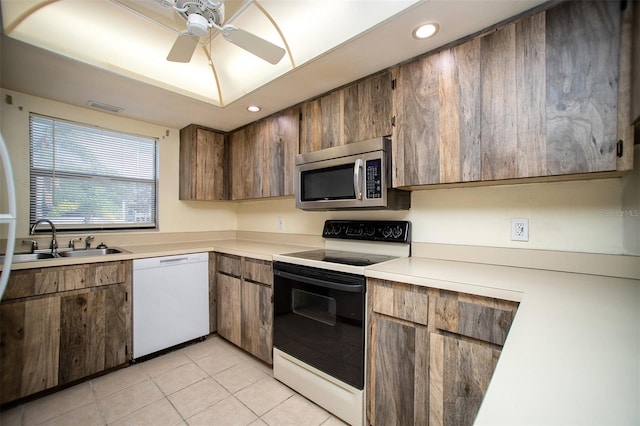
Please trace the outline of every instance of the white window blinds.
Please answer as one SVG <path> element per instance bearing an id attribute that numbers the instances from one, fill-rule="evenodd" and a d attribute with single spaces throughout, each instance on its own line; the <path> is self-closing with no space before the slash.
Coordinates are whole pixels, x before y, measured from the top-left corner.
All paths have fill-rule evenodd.
<path id="1" fill-rule="evenodd" d="M 79 230 L 157 228 L 156 202 L 157 198 L 157 139 L 122 133 L 32 114 L 30 120 L 30 225 L 39 219 L 50 219 L 58 229 Z"/>

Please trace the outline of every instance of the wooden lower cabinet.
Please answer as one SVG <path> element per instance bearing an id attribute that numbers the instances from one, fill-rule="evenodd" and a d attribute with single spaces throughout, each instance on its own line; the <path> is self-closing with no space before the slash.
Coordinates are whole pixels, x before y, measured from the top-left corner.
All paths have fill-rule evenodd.
<path id="1" fill-rule="evenodd" d="M 242 283 L 242 308 L 241 347 L 262 360 L 270 364 L 272 363 L 273 332 L 273 309 L 272 296 L 273 292 L 272 288 L 266 285 L 245 280 Z"/>
<path id="2" fill-rule="evenodd" d="M 513 302 L 376 279 L 368 279 L 369 303 L 369 324 L 367 414 L 369 425 L 471 425 L 474 421 L 494 370 L 518 304 Z"/>
<path id="3" fill-rule="evenodd" d="M 130 327 L 126 326 L 131 316 L 127 284 L 117 284 L 89 289 L 75 294 L 60 297 L 60 385 L 124 364 L 128 361 L 128 353 L 127 342 Z"/>
<path id="4" fill-rule="evenodd" d="M 265 362 L 271 364 L 272 360 L 273 334 L 273 280 L 271 262 L 263 260 L 218 253 L 216 257 L 216 272 L 218 303 L 217 310 L 218 334 L 238 346 Z"/>
<path id="5" fill-rule="evenodd" d="M 11 303 L 0 303 L 0 403 L 4 403 L 59 385 L 59 360 L 60 336 L 58 331 L 60 326 L 60 296 L 54 296 L 30 300 L 17 300 Z"/>
<path id="6" fill-rule="evenodd" d="M 78 380 L 124 364 L 129 360 L 131 352 L 131 262 L 123 261 L 13 271 L 0 307 L 0 400 L 2 404 L 48 389 Z"/>
<path id="7" fill-rule="evenodd" d="M 429 342 L 429 423 L 435 425 L 471 425 L 474 421 L 500 355 L 500 350 L 496 349 L 471 341 L 466 341 L 452 336 L 430 333 Z"/>
<path id="8" fill-rule="evenodd" d="M 406 425 L 421 424 L 418 420 L 427 418 L 428 408 L 428 343 L 429 333 L 425 326 L 397 320 L 386 316 L 376 316 L 373 321 L 370 357 L 370 365 L 373 372 L 370 388 L 371 395 L 369 399 L 372 404 L 369 416 L 371 424 L 386 425 Z"/>

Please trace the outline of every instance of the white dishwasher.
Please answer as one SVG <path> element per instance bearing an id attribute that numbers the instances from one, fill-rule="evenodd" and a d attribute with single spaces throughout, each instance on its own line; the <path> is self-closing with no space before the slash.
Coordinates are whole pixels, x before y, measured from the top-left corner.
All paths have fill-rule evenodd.
<path id="1" fill-rule="evenodd" d="M 209 334 L 209 299 L 208 252 L 183 255 L 137 259 L 133 260 L 133 358 L 138 358 Z"/>

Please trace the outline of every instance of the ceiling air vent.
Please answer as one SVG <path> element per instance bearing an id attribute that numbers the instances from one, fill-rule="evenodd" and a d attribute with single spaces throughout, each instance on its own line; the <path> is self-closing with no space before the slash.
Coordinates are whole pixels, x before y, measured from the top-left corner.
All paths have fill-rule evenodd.
<path id="1" fill-rule="evenodd" d="M 118 113 L 124 110 L 124 108 L 110 105 L 98 102 L 92 101 L 91 100 L 87 102 L 87 106 L 94 108 L 114 113 Z"/>

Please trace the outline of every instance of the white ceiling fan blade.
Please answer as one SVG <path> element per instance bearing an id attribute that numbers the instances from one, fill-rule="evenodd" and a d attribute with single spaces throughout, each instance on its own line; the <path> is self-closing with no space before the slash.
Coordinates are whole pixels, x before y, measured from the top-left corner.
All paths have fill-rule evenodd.
<path id="1" fill-rule="evenodd" d="M 177 38 L 166 59 L 169 61 L 174 62 L 189 63 L 199 41 L 199 37 L 193 35 L 188 32 L 182 32 Z"/>
<path id="2" fill-rule="evenodd" d="M 281 60 L 285 53 L 284 49 L 269 42 L 246 31 L 230 25 L 227 25 L 222 28 L 223 37 L 230 42 L 255 55 L 270 63 L 275 65 Z"/>

